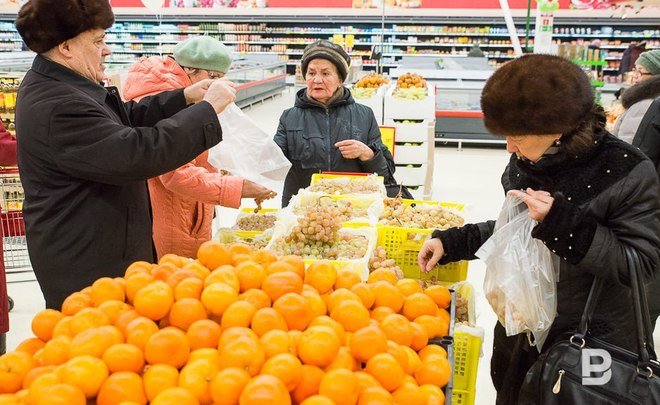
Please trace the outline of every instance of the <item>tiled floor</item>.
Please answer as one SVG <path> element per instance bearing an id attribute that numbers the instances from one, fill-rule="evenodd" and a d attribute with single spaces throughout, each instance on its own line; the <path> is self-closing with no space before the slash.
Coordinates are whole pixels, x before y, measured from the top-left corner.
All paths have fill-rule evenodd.
<path id="1" fill-rule="evenodd" d="M 496 218 L 504 197 L 500 184 L 500 175 L 508 160 L 508 154 L 502 149 L 478 149 L 466 148 L 459 152 L 456 147 L 436 148 L 435 159 L 433 200 L 459 201 L 467 205 L 467 221 L 473 222 Z M 472 261 L 470 265 L 468 280 L 476 287 L 476 306 L 479 326 L 483 327 L 486 333 L 483 348 L 483 356 L 480 363 L 477 384 L 477 404 L 494 404 L 494 393 L 489 374 L 489 361 L 492 350 L 492 329 L 496 321 L 496 317 L 484 297 L 482 289 L 485 266 L 481 261 Z M 8 348 L 12 349 L 22 340 L 30 335 L 30 320 L 35 313 L 44 307 L 43 299 L 37 284 L 29 281 L 18 282 L 18 275 L 10 275 L 9 292 L 17 304 L 11 314 L 11 330 L 8 336 Z M 284 95 L 246 110 L 247 114 L 269 133 L 274 133 L 282 110 L 293 105 L 293 91 L 287 91 Z M 218 223 L 222 226 L 232 225 L 236 215 L 236 210 L 223 209 L 219 211 Z M 269 201 L 267 206 L 279 207 L 279 201 Z M 656 340 L 660 334 L 656 332 Z"/>

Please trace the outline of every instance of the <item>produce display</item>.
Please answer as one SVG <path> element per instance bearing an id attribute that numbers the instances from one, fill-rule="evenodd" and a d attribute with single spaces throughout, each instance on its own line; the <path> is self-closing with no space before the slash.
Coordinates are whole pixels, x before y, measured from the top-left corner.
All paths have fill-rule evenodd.
<path id="1" fill-rule="evenodd" d="M 405 100 L 421 100 L 427 97 L 427 81 L 421 76 L 414 73 L 406 73 L 398 78 L 396 87 L 391 95 L 395 98 Z"/>
<path id="2" fill-rule="evenodd" d="M 364 283 L 353 271 L 337 271 L 329 261 L 319 261 L 306 269 L 300 256 L 277 257 L 271 252 L 211 241 L 202 244 L 195 260 L 167 254 L 156 264 L 137 262 L 127 268 L 123 278 L 102 278 L 65 299 L 61 311 L 47 309 L 35 314 L 31 325 L 35 336 L 22 342 L 15 351 L 0 357 L 0 402 L 39 404 L 191 404 L 353 404 L 360 403 L 439 404 L 445 401 L 442 388 L 448 383 L 452 369 L 444 348 L 429 343 L 429 339 L 445 336 L 449 330 L 450 293 L 444 286 L 430 286 L 424 290 L 416 280 L 398 279 L 392 272 L 382 269 L 372 272 Z"/>
<path id="3" fill-rule="evenodd" d="M 248 231 L 263 231 L 267 229 L 272 228 L 275 223 L 276 219 L 277 219 L 275 215 L 267 214 L 263 215 L 257 214 L 248 214 L 250 215 L 245 215 L 238 218 L 236 223 L 236 227 L 241 230 Z"/>
<path id="4" fill-rule="evenodd" d="M 373 97 L 376 93 L 377 89 L 375 88 L 362 88 L 354 87 L 350 89 L 352 97 L 356 99 L 369 99 Z"/>
<path id="5" fill-rule="evenodd" d="M 383 85 L 389 83 L 389 79 L 386 78 L 379 74 L 374 73 L 370 73 L 365 76 L 356 83 L 354 87 L 361 88 L 378 88 Z"/>
<path id="6" fill-rule="evenodd" d="M 312 192 L 319 192 L 331 195 L 358 194 L 380 193 L 383 187 L 382 183 L 382 179 L 379 179 L 375 176 L 365 176 L 359 180 L 347 178 L 348 177 L 326 178 L 319 179 L 315 184 L 311 184 L 307 189 Z"/>
<path id="7" fill-rule="evenodd" d="M 385 269 L 393 272 L 400 279 L 404 278 L 404 274 L 400 267 L 396 265 L 395 260 L 387 258 L 387 251 L 381 246 L 377 246 L 373 256 L 369 259 L 369 268 L 372 272 L 379 269 Z"/>
<path id="8" fill-rule="evenodd" d="M 436 205 L 410 204 L 406 204 L 402 198 L 389 198 L 384 201 L 385 207 L 380 217 L 379 224 L 393 226 L 422 229 L 439 229 L 443 230 L 455 227 L 461 227 L 464 223 L 464 219 L 455 213 Z"/>
<path id="9" fill-rule="evenodd" d="M 231 228 L 220 228 L 217 233 L 215 239 L 220 242 L 229 244 L 234 243 L 243 243 L 257 249 L 266 247 L 270 241 L 272 236 L 272 231 L 269 229 L 262 233 L 248 236 L 242 234 Z"/>

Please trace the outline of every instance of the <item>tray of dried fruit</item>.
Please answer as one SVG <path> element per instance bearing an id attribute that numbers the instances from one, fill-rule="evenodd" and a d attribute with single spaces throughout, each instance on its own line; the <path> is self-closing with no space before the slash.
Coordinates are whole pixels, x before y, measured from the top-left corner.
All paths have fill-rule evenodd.
<path id="1" fill-rule="evenodd" d="M 377 195 L 328 195 L 323 193 L 301 190 L 297 195 L 292 198 L 289 206 L 295 215 L 302 215 L 306 209 L 311 206 L 324 206 L 337 208 L 343 226 L 347 227 L 376 226 L 383 210 L 383 198 Z"/>
<path id="2" fill-rule="evenodd" d="M 331 195 L 371 195 L 375 197 L 379 196 L 382 198 L 386 197 L 386 191 L 383 177 L 373 174 L 351 173 L 317 173 L 312 175 L 311 184 L 306 189 L 307 191 Z"/>

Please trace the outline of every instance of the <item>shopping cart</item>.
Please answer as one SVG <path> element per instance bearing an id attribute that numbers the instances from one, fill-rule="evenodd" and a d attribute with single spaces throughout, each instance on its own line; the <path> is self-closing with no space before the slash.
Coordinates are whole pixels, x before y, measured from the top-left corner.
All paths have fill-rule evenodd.
<path id="1" fill-rule="evenodd" d="M 24 195 L 23 188 L 19 176 L 18 169 L 14 167 L 0 167 L 0 228 L 4 258 L 5 270 L 7 274 L 8 282 L 30 281 L 35 280 L 28 254 L 22 210 Z"/>

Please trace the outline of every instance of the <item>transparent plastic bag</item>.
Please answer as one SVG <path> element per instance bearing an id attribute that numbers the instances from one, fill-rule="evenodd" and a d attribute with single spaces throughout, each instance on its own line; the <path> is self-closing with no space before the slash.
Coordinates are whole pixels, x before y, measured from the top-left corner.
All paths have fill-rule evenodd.
<path id="1" fill-rule="evenodd" d="M 290 168 L 291 164 L 269 134 L 260 129 L 257 125 L 233 103 L 218 115 L 224 137 L 220 143 L 209 150 L 209 162 L 218 169 L 226 170 L 232 174 L 249 180 L 281 194 L 283 183 Z"/>
<path id="2" fill-rule="evenodd" d="M 489 302 L 509 336 L 525 332 L 533 345 L 540 351 L 556 315 L 556 273 L 551 252 L 541 241 L 533 238 L 531 234 L 533 227 L 537 225 L 536 221 L 529 217 L 526 205 L 515 197 L 507 196 L 496 224 L 494 233 L 477 252 L 476 256 L 483 260 L 487 267 L 484 282 L 484 291 Z M 533 342 L 530 335 L 534 336 Z"/>

